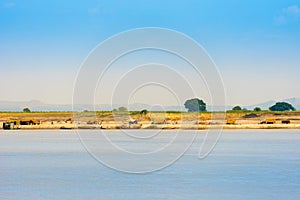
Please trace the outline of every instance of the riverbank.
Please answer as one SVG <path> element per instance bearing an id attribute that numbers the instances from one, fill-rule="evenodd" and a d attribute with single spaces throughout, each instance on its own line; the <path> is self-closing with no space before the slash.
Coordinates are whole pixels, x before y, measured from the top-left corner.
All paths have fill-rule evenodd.
<path id="1" fill-rule="evenodd" d="M 246 111 L 240 112 L 219 112 L 213 113 L 209 112 L 203 113 L 157 112 L 150 112 L 146 114 L 141 114 L 137 111 L 133 111 L 124 113 L 113 113 L 110 111 L 98 111 L 96 112 L 34 112 L 30 113 L 18 112 L 4 112 L 0 113 L 0 128 L 2 128 L 3 123 L 8 123 L 12 124 L 11 129 L 95 129 L 172 129 L 214 129 L 218 128 L 227 129 L 300 129 L 300 112 L 271 112 L 267 111 L 257 112 Z M 20 123 L 21 120 L 29 122 L 29 124 Z M 30 124 L 30 121 L 34 121 L 36 123 Z"/>
<path id="2" fill-rule="evenodd" d="M 115 125 L 100 127 L 102 126 L 88 125 L 80 126 L 72 125 L 58 124 L 56 125 L 27 125 L 15 126 L 11 129 L 14 130 L 56 130 L 60 129 L 64 130 L 64 129 L 68 130 L 75 129 L 102 129 L 106 130 L 129 129 L 161 129 L 166 130 L 177 129 L 196 130 L 196 129 L 200 130 L 211 129 L 230 129 L 228 130 L 237 129 L 300 129 L 300 124 L 251 124 L 229 125 L 176 125 L 153 125 L 131 126 L 133 127 L 125 126 L 119 126 Z"/>

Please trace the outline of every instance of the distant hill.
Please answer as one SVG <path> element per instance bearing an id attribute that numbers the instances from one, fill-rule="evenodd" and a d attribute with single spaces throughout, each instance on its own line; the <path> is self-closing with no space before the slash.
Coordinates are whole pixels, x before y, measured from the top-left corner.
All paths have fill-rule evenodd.
<path id="1" fill-rule="evenodd" d="M 270 106 L 274 105 L 276 102 L 277 101 L 271 100 L 266 102 L 265 102 L 257 104 L 255 104 L 250 106 L 246 106 L 244 107 L 250 110 L 252 110 L 256 107 L 259 107 L 263 110 L 268 110 Z"/>
<path id="2" fill-rule="evenodd" d="M 291 104 L 298 110 L 300 110 L 300 98 L 288 98 L 290 99 L 285 99 L 277 101 L 273 100 L 272 100 L 265 102 L 257 104 L 255 104 L 250 106 L 246 106 L 244 107 L 250 110 L 252 110 L 256 107 L 259 107 L 264 110 L 268 110 L 269 108 L 270 107 L 275 104 L 275 103 L 280 101 L 281 102 L 286 102 Z"/>
<path id="3" fill-rule="evenodd" d="M 47 104 L 37 100 L 30 101 L 0 101 L 0 111 L 22 111 L 26 107 L 30 108 L 33 111 L 73 111 L 73 106 L 70 104 Z M 152 107 L 151 105 L 139 103 L 135 103 L 128 106 L 129 110 L 140 110 L 145 109 L 155 111 L 185 111 L 184 106 L 178 106 Z M 100 104 L 95 106 L 91 105 L 82 104 L 80 105 L 74 105 L 74 109 L 75 111 L 92 110 L 96 109 L 97 110 L 111 110 L 123 106 L 127 106 L 123 104 L 116 104 L 112 106 L 108 104 Z M 247 109 L 252 110 L 256 107 L 260 107 L 264 110 L 266 110 L 277 102 L 273 100 L 265 102 L 248 106 L 240 106 Z M 215 106 L 207 105 L 207 110 L 209 111 L 213 110 L 214 111 L 219 111 L 230 110 L 233 106 L 228 105 L 226 106 Z M 290 103 L 298 110 L 300 110 L 300 98 L 288 98 L 290 99 L 279 100 Z"/>
<path id="4" fill-rule="evenodd" d="M 50 104 L 46 104 L 40 101 L 36 100 L 32 100 L 30 101 L 0 101 L 0 111 L 21 111 L 26 107 L 30 108 L 30 110 L 35 111 L 70 111 L 72 110 L 72 106 L 70 105 L 60 105 Z"/>

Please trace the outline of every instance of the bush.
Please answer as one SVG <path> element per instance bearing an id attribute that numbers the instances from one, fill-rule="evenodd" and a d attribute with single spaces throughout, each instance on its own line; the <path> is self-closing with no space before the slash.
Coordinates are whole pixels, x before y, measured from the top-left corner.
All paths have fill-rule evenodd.
<path id="1" fill-rule="evenodd" d="M 255 107 L 254 110 L 256 112 L 260 112 L 261 110 L 261 108 L 259 107 Z"/>
<path id="2" fill-rule="evenodd" d="M 142 115 L 144 115 L 148 114 L 148 110 L 144 109 L 140 111 L 141 116 Z"/>
<path id="3" fill-rule="evenodd" d="M 130 115 L 136 115 L 140 114 L 140 111 L 130 111 Z"/>
<path id="4" fill-rule="evenodd" d="M 127 112 L 129 110 L 127 108 L 122 106 L 123 107 L 119 107 L 118 110 L 120 112 Z"/>
<path id="5" fill-rule="evenodd" d="M 236 106 L 231 109 L 234 111 L 241 111 L 243 109 L 239 106 Z"/>

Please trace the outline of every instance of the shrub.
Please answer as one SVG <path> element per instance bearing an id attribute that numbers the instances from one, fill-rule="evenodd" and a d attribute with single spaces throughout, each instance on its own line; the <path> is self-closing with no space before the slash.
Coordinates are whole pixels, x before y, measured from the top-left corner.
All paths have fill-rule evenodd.
<path id="1" fill-rule="evenodd" d="M 261 108 L 259 107 L 255 107 L 254 110 L 256 112 L 260 112 L 261 110 Z"/>
<path id="2" fill-rule="evenodd" d="M 236 106 L 231 109 L 234 111 L 241 111 L 243 109 L 239 106 Z"/>

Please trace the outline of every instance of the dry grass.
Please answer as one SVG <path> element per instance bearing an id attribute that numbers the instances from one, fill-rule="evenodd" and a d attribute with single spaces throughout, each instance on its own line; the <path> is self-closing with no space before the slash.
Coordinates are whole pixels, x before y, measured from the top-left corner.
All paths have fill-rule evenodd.
<path id="1" fill-rule="evenodd" d="M 209 112 L 201 113 L 191 113 L 169 112 L 151 112 L 141 115 L 137 110 L 129 113 L 116 113 L 115 115 L 110 111 L 98 111 L 96 112 L 78 112 L 74 113 L 70 112 L 34 112 L 30 113 L 18 112 L 4 112 L 0 113 L 0 123 L 12 119 L 34 119 L 46 123 L 56 122 L 57 123 L 64 122 L 73 123 L 74 121 L 78 122 L 78 121 L 90 124 L 97 123 L 109 124 L 113 127 L 121 124 L 127 126 L 129 121 L 132 121 L 136 119 L 143 125 L 151 125 L 152 121 L 156 124 L 174 125 L 185 124 L 189 125 L 202 124 L 221 124 L 229 120 L 235 120 L 237 125 L 257 124 L 264 119 L 275 119 L 277 124 L 281 124 L 281 120 L 290 120 L 292 124 L 300 124 L 300 111 L 292 112 L 267 112 L 269 111 L 255 112 L 246 111 L 240 112 L 229 112 L 225 113 L 219 112 L 213 113 Z M 256 114 L 258 117 L 248 118 L 244 118 L 242 117 L 249 114 Z M 154 124 L 152 128 L 157 127 Z"/>
<path id="2" fill-rule="evenodd" d="M 4 112 L 0 113 L 0 121 L 5 121 L 11 119 L 21 119 L 30 118 L 35 119 L 41 121 L 65 121 L 73 118 L 73 113 L 71 112 L 33 112 L 29 113 L 17 112 Z"/>

